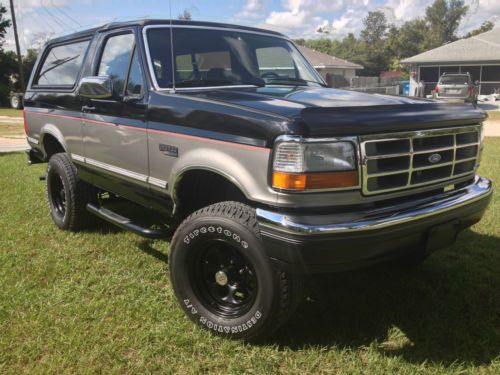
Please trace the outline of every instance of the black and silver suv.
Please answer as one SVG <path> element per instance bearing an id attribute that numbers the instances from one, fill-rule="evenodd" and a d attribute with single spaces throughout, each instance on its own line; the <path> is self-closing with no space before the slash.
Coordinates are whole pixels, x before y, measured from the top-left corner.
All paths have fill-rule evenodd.
<path id="1" fill-rule="evenodd" d="M 276 32 L 224 24 L 200 22 L 147 20 L 127 23 L 115 23 L 49 41 L 35 67 L 24 98 L 26 134 L 31 148 L 28 153 L 30 163 L 48 162 L 46 185 L 51 216 L 58 228 L 74 231 L 91 224 L 90 213 L 148 238 L 167 238 L 173 233 L 169 252 L 171 281 L 180 304 L 189 318 L 211 331 L 231 338 L 260 339 L 274 332 L 293 311 L 300 299 L 305 274 L 345 270 L 399 257 L 416 264 L 434 250 L 454 243 L 457 233 L 480 220 L 492 195 L 491 182 L 475 174 L 481 157 L 483 112 L 471 104 L 447 104 L 426 100 L 364 94 L 327 88 L 323 80 L 288 38 Z M 117 199 L 142 206 L 142 213 L 155 211 L 160 218 L 149 225 L 142 224 L 143 217 L 126 217 L 108 204 Z"/>

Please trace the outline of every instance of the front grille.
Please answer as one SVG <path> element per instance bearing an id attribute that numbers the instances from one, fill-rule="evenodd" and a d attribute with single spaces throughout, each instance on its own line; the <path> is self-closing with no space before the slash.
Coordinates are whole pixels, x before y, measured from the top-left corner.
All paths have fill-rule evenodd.
<path id="1" fill-rule="evenodd" d="M 367 195 L 377 194 L 433 184 L 473 174 L 477 168 L 480 149 L 481 125 L 455 128 L 364 136 L 360 137 L 363 183 L 363 193 Z"/>

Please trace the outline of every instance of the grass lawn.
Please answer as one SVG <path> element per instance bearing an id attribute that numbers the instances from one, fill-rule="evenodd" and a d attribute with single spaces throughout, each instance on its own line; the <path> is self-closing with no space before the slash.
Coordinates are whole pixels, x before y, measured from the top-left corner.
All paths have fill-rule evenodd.
<path id="1" fill-rule="evenodd" d="M 0 108 L 0 116 L 20 117 L 23 117 L 23 112 L 24 111 L 11 108 Z"/>
<path id="2" fill-rule="evenodd" d="M 448 374 L 500 374 L 500 192 L 496 191 L 490 208 L 482 222 L 461 234 L 456 245 L 436 253 L 423 265 L 412 271 L 399 270 L 393 266 L 311 279 L 306 298 L 288 324 L 269 343 L 256 346 L 220 339 L 194 326 L 184 315 L 175 300 L 168 277 L 168 242 L 153 242 L 103 224 L 97 230 L 75 234 L 58 231 L 50 221 L 44 194 L 44 186 L 37 178 L 44 173 L 45 165 L 27 166 L 23 154 L 2 154 L 0 162 L 0 374 L 147 373 L 187 373 L 318 374 L 328 373 L 401 374 L 439 373 Z M 480 173 L 500 183 L 500 139 L 487 139 Z"/>

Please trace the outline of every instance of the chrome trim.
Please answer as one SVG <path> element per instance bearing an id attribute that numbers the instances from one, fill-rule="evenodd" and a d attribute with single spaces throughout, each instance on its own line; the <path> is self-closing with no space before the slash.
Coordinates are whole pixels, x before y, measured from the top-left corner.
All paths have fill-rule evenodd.
<path id="1" fill-rule="evenodd" d="M 72 159 L 80 162 L 85 163 L 85 158 L 82 156 L 75 154 L 72 153 L 71 156 Z"/>
<path id="2" fill-rule="evenodd" d="M 162 180 L 154 177 L 148 176 L 135 172 L 102 162 L 89 158 L 76 154 L 71 153 L 71 158 L 75 161 L 81 162 L 124 176 L 143 182 L 146 182 L 152 185 L 165 189 L 168 185 L 167 181 Z"/>
<path id="3" fill-rule="evenodd" d="M 340 188 L 316 189 L 310 189 L 302 191 L 297 190 L 281 189 L 275 188 L 271 186 L 273 190 L 284 193 L 303 194 L 318 192 L 327 192 L 357 190 L 361 188 L 362 177 L 361 172 L 361 156 L 359 147 L 358 138 L 353 136 L 341 137 L 319 138 L 304 138 L 300 136 L 286 135 L 281 135 L 276 138 L 271 157 L 271 173 L 273 172 L 274 156 L 275 158 L 276 145 L 281 142 L 317 143 L 349 142 L 353 144 L 355 150 L 357 173 L 358 171 L 358 185 L 350 187 Z M 324 171 L 327 172 L 336 172 L 334 171 Z"/>
<path id="4" fill-rule="evenodd" d="M 426 186 L 450 180 L 450 181 L 463 176 L 472 175 L 477 171 L 482 145 L 481 141 L 482 125 L 473 125 L 454 128 L 447 128 L 408 132 L 368 135 L 359 137 L 359 144 L 361 156 L 362 188 L 363 195 L 372 195 L 405 190 L 417 187 Z M 390 141 L 407 140 L 409 141 L 409 151 L 400 153 L 366 156 L 366 145 L 375 142 L 386 142 Z M 368 173 L 368 161 L 391 158 L 403 157 L 408 156 L 410 160 L 408 169 L 394 171 L 375 173 Z M 406 185 L 384 189 L 379 189 L 372 191 L 368 190 L 368 179 L 376 177 L 403 174 L 408 174 Z M 453 162 L 437 163 L 433 165 L 421 167 L 414 167 L 413 164 L 414 155 L 453 150 Z M 453 136 L 453 146 L 430 148 L 428 149 L 415 151 L 413 147 L 413 141 L 418 138 L 438 136 L 444 136 L 449 135 Z M 449 176 L 442 178 L 419 183 L 411 183 L 413 171 L 434 169 L 447 166 L 452 165 L 451 173 Z M 475 146 L 479 147 L 475 156 L 476 157 L 457 160 L 456 155 L 457 149 Z M 478 136 L 478 142 L 463 144 L 457 144 L 456 135 L 471 132 L 477 132 Z M 476 160 L 473 170 L 459 174 L 454 174 L 456 164 L 471 160 Z"/>
<path id="5" fill-rule="evenodd" d="M 493 190 L 491 180 L 477 176 L 473 183 L 465 187 L 438 195 L 430 201 L 405 210 L 379 214 L 378 216 L 372 215 L 350 222 L 330 224 L 314 225 L 298 222 L 298 220 L 287 215 L 261 209 L 256 209 L 256 214 L 259 225 L 265 232 L 265 228 L 274 229 L 284 234 L 303 235 L 307 236 L 314 235 L 327 235 L 332 234 L 362 232 L 386 228 L 405 223 L 409 223 L 415 221 L 454 210 L 486 198 L 491 195 Z"/>
<path id="6" fill-rule="evenodd" d="M 105 163 L 89 158 L 85 157 L 85 163 L 108 171 L 128 177 L 142 182 L 147 182 L 148 176 L 138 173 L 125 169 Z"/>
<path id="7" fill-rule="evenodd" d="M 152 185 L 162 188 L 167 188 L 167 181 L 166 181 L 152 177 L 150 177 L 152 176 L 148 177 L 148 182 Z"/>
<path id="8" fill-rule="evenodd" d="M 38 143 L 38 139 L 34 138 L 28 136 L 27 139 L 27 141 L 36 145 L 38 145 L 39 141 Z"/>

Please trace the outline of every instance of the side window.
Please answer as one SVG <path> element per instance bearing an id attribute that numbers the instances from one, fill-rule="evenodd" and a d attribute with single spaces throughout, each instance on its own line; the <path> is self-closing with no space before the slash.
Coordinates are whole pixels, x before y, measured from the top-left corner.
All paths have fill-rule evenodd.
<path id="1" fill-rule="evenodd" d="M 141 67 L 138 52 L 136 47 L 135 49 L 130 68 L 130 71 L 127 84 L 127 93 L 133 95 L 140 95 L 143 90 L 143 79 Z"/>
<path id="2" fill-rule="evenodd" d="M 122 96 L 124 91 L 126 78 L 128 70 L 131 54 L 134 47 L 135 41 L 133 34 L 123 34 L 110 37 L 106 42 L 97 74 L 110 76 L 113 82 L 113 90 L 116 95 Z"/>
<path id="3" fill-rule="evenodd" d="M 50 48 L 42 64 L 34 83 L 40 86 L 66 86 L 71 87 L 76 83 L 85 55 L 85 53 L 89 44 L 89 41 L 80 41 L 80 42 L 53 47 Z"/>

